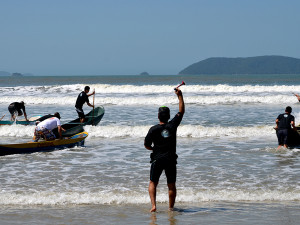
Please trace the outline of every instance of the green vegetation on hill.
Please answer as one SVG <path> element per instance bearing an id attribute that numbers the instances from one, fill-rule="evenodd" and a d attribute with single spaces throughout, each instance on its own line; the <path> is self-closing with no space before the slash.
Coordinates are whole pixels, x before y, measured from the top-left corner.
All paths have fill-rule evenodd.
<path id="1" fill-rule="evenodd" d="M 300 74 L 300 59 L 288 57 L 280 56 L 256 56 L 258 57 L 236 58 L 225 58 L 221 57 L 209 58 L 191 65 L 179 72 L 179 74 L 186 75 L 211 74 Z"/>

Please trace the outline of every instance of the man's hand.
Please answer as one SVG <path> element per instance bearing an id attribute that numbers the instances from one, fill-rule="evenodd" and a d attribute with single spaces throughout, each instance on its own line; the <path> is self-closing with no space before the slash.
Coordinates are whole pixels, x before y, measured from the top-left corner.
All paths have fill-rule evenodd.
<path id="1" fill-rule="evenodd" d="M 180 89 L 179 88 L 175 88 L 175 93 L 178 97 L 183 95 L 182 94 L 182 93 Z"/>

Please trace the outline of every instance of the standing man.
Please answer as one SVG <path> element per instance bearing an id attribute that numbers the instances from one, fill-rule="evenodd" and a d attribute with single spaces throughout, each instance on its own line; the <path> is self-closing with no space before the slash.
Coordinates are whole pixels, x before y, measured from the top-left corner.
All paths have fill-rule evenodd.
<path id="1" fill-rule="evenodd" d="M 17 116 L 22 116 L 24 113 L 24 116 L 26 120 L 27 121 L 28 121 L 26 112 L 25 108 L 25 104 L 22 100 L 21 102 L 14 102 L 9 105 L 8 110 L 10 112 L 11 116 L 11 121 L 14 121 Z"/>
<path id="2" fill-rule="evenodd" d="M 85 115 L 82 108 L 84 103 L 87 103 L 88 106 L 93 107 L 95 106 L 91 104 L 90 105 L 88 97 L 96 93 L 94 92 L 90 94 L 86 94 L 89 93 L 90 88 L 89 86 L 85 86 L 84 91 L 83 91 L 79 94 L 77 99 L 76 102 L 75 107 L 77 112 L 80 119 L 80 122 L 83 123 L 85 119 Z"/>
<path id="3" fill-rule="evenodd" d="M 144 145 L 146 149 L 153 151 L 150 156 L 151 160 L 149 191 L 152 207 L 150 212 L 156 212 L 156 190 L 161 174 L 164 169 L 167 179 L 168 190 L 169 198 L 169 210 L 173 210 L 175 202 L 176 196 L 176 178 L 177 170 L 176 166 L 177 162 L 176 145 L 176 138 L 177 128 L 181 122 L 185 111 L 185 107 L 182 92 L 176 87 L 175 92 L 179 100 L 179 111 L 172 120 L 169 121 L 170 117 L 170 112 L 169 108 L 164 106 L 159 108 L 158 114 L 159 124 L 151 127 L 145 139 Z"/>
<path id="4" fill-rule="evenodd" d="M 37 125 L 34 132 L 34 139 L 33 137 L 34 142 L 38 142 L 38 140 L 42 137 L 44 137 L 46 141 L 53 140 L 57 137 L 55 135 L 52 131 L 53 129 L 58 128 L 58 132 L 61 140 L 62 138 L 62 131 L 64 131 L 66 130 L 61 127 L 60 117 L 61 118 L 59 113 L 57 111 L 54 115 L 54 117 L 49 118 L 37 124 Z"/>
<path id="5" fill-rule="evenodd" d="M 292 109 L 290 106 L 287 106 L 284 114 L 280 114 L 277 118 L 275 122 L 276 122 L 276 126 L 275 128 L 278 140 L 278 149 L 283 146 L 286 148 L 288 148 L 288 134 L 289 130 L 289 128 L 290 130 L 292 125 L 293 129 L 297 131 L 296 127 L 295 126 L 295 120 L 293 115 L 291 115 Z"/>

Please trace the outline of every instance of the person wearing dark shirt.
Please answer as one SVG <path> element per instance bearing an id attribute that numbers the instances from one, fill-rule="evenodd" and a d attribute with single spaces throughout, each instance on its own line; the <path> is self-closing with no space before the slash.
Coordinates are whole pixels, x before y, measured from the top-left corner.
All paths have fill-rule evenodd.
<path id="1" fill-rule="evenodd" d="M 15 102 L 11 103 L 8 107 L 8 111 L 10 112 L 11 116 L 11 121 L 14 121 L 15 120 L 17 116 L 22 116 L 24 113 L 24 116 L 26 120 L 27 121 L 28 121 L 26 112 L 25 108 L 25 104 L 22 100 L 21 102 Z"/>
<path id="2" fill-rule="evenodd" d="M 164 169 L 167 179 L 168 190 L 169 198 L 169 210 L 173 210 L 175 202 L 176 196 L 176 180 L 177 170 L 176 166 L 177 162 L 176 145 L 176 140 L 177 128 L 181 122 L 185 111 L 185 107 L 182 92 L 176 87 L 175 92 L 178 97 L 179 101 L 179 111 L 172 120 L 169 121 L 170 117 L 170 112 L 169 108 L 164 106 L 159 108 L 158 116 L 159 124 L 153 126 L 149 129 L 148 133 L 145 138 L 144 144 L 145 148 L 152 151 L 151 156 L 150 154 L 151 160 L 150 178 L 149 187 L 149 193 L 151 201 L 152 207 L 150 212 L 156 212 L 156 191 L 160 176 Z"/>
<path id="3" fill-rule="evenodd" d="M 275 122 L 276 122 L 276 126 L 275 128 L 278 140 L 278 149 L 283 146 L 286 148 L 288 148 L 288 133 L 292 126 L 295 131 L 296 129 L 295 124 L 295 120 L 293 115 L 291 115 L 292 109 L 290 106 L 287 106 L 285 110 L 285 113 L 283 114 L 278 115 L 278 116 Z"/>
<path id="4" fill-rule="evenodd" d="M 82 92 L 78 95 L 75 106 L 77 112 L 80 119 L 80 122 L 83 123 L 85 119 L 85 115 L 83 110 L 82 108 L 85 103 L 87 103 L 88 106 L 93 107 L 95 106 L 89 103 L 89 99 L 88 97 L 96 93 L 94 92 L 90 94 L 86 94 L 89 93 L 90 87 L 88 86 L 86 86 Z"/>

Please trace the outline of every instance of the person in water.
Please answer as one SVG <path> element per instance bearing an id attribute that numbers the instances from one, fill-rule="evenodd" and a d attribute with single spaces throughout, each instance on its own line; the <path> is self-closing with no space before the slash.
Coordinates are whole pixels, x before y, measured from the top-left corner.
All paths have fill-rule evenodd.
<path id="1" fill-rule="evenodd" d="M 169 198 L 169 210 L 173 210 L 175 202 L 176 196 L 176 182 L 177 170 L 176 166 L 177 162 L 176 145 L 176 137 L 177 129 L 182 120 L 183 116 L 185 112 L 185 107 L 182 92 L 176 87 L 175 92 L 179 100 L 179 111 L 172 120 L 169 121 L 170 117 L 170 112 L 169 108 L 164 106 L 159 108 L 158 114 L 159 124 L 151 127 L 148 132 L 145 138 L 144 144 L 145 148 L 152 151 L 151 156 L 150 154 L 151 160 L 150 179 L 149 186 L 148 190 L 151 201 L 152 207 L 150 212 L 156 212 L 156 191 L 160 176 L 164 169 L 167 179 L 168 190 Z"/>
<path id="2" fill-rule="evenodd" d="M 85 115 L 83 110 L 82 108 L 85 102 L 88 106 L 93 107 L 95 106 L 89 103 L 89 99 L 88 97 L 95 94 L 95 90 L 93 93 L 89 94 L 90 88 L 89 86 L 86 86 L 82 92 L 78 95 L 75 106 L 77 112 L 80 119 L 80 122 L 83 123 L 85 119 Z"/>
<path id="3" fill-rule="evenodd" d="M 294 93 L 293 93 L 297 98 L 300 103 L 300 96 L 298 94 Z"/>
<path id="4" fill-rule="evenodd" d="M 276 134 L 278 139 L 278 149 L 283 146 L 286 148 L 288 148 L 288 133 L 292 126 L 294 130 L 298 131 L 297 130 L 295 126 L 295 120 L 293 115 L 291 115 L 292 109 L 290 106 L 287 106 L 285 110 L 285 113 L 278 115 L 278 116 L 275 122 L 276 122 L 276 126 L 274 129 L 276 130 Z"/>
<path id="5" fill-rule="evenodd" d="M 56 139 L 56 138 L 55 134 L 52 131 L 53 129 L 58 128 L 58 132 L 61 140 L 62 138 L 62 131 L 67 131 L 61 127 L 60 116 L 60 115 L 57 111 L 54 115 L 54 117 L 49 118 L 37 124 L 36 128 L 35 128 L 33 141 L 36 142 L 42 137 L 47 141 Z"/>
<path id="6" fill-rule="evenodd" d="M 11 116 L 11 121 L 14 121 L 15 120 L 17 116 L 22 116 L 24 113 L 24 116 L 26 120 L 27 121 L 28 121 L 26 112 L 25 108 L 25 104 L 22 100 L 21 102 L 15 102 L 11 103 L 8 107 L 8 111 L 10 112 Z"/>

